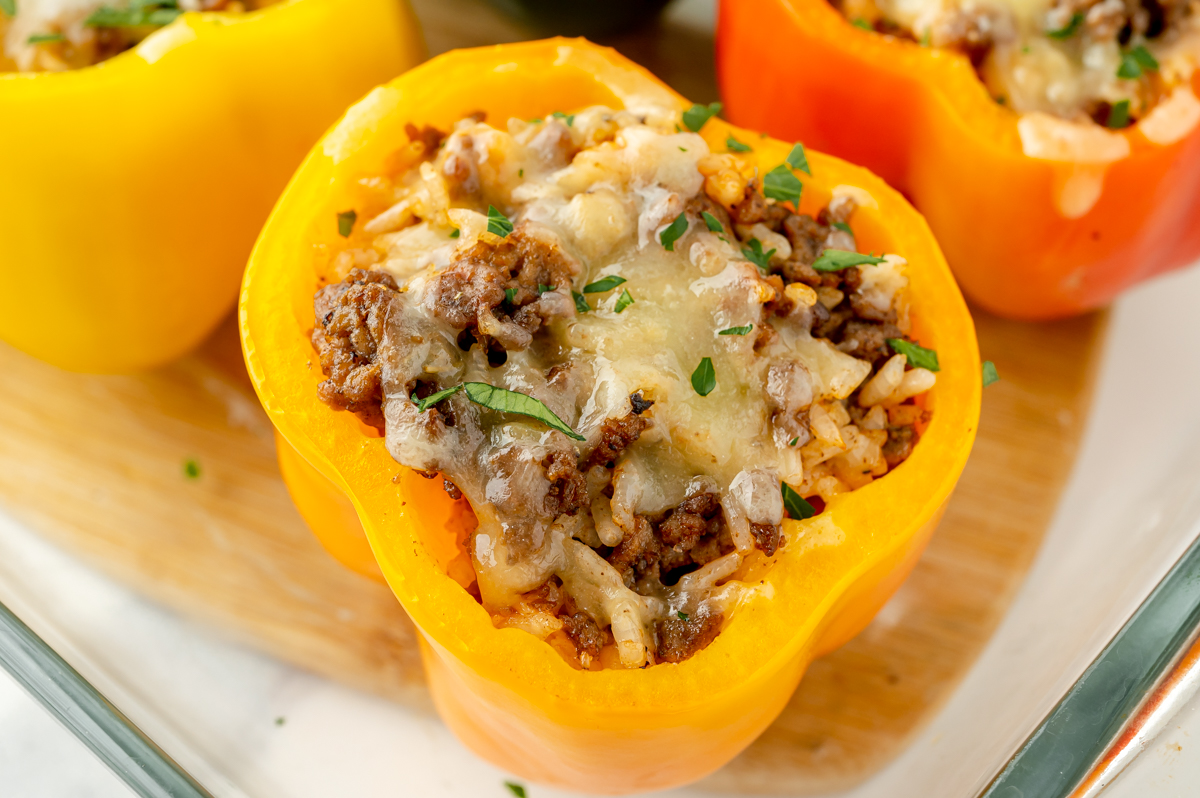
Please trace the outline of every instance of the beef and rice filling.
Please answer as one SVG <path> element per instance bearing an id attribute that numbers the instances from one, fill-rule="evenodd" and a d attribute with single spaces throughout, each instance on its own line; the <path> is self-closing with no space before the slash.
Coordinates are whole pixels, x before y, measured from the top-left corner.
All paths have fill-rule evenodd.
<path id="1" fill-rule="evenodd" d="M 684 660 L 711 643 L 747 589 L 736 577 L 748 560 L 774 557 L 786 544 L 784 510 L 804 517 L 838 494 L 863 486 L 906 461 L 929 418 L 921 397 L 936 381 L 932 371 L 909 364 L 908 282 L 902 257 L 856 257 L 854 193 L 837 194 L 814 219 L 767 198 L 752 160 L 736 153 L 713 153 L 672 108 L 619 111 L 599 107 L 493 128 L 477 113 L 448 133 L 410 126 L 393 174 L 362 179 L 360 208 L 338 216 L 349 244 L 328 262 L 326 284 L 316 293 L 313 340 L 325 376 L 319 398 L 382 431 L 396 461 L 442 480 L 452 498 L 468 501 L 479 523 L 467 542 L 477 581 L 470 587 L 499 626 L 515 626 L 545 639 L 578 668 L 633 667 Z"/>
<path id="2" fill-rule="evenodd" d="M 1193 0 L 1021 0 L 831 0 L 842 13 L 859 26 L 921 42 L 927 46 L 954 49 L 967 54 L 995 100 L 1021 113 L 1041 112 L 1072 121 L 1121 129 L 1144 117 L 1177 89 L 1186 91 L 1200 53 L 1200 2 Z"/>
<path id="3" fill-rule="evenodd" d="M 15 16 L 9 17 L 0 9 L 0 72 L 11 71 L 27 72 L 64 71 L 97 64 L 130 48 L 186 11 L 215 11 L 237 13 L 270 5 L 274 0 L 165 0 L 136 3 L 129 0 L 14 0 Z"/>

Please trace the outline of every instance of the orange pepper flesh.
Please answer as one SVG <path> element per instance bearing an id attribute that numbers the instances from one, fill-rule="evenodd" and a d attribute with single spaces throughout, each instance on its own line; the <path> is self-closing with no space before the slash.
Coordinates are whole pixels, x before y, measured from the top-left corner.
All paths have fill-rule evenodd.
<path id="1" fill-rule="evenodd" d="M 771 559 L 752 556 L 737 577 L 758 585 L 710 646 L 683 662 L 633 670 L 580 671 L 572 668 L 552 647 L 521 629 L 496 629 L 486 610 L 446 572 L 462 551 L 464 516 L 439 485 L 395 464 L 378 438 L 366 437 L 353 415 L 331 411 L 316 398 L 321 375 L 308 339 L 319 266 L 338 247 L 335 213 L 355 205 L 355 180 L 387 171 L 389 156 L 406 142 L 405 123 L 446 128 L 470 112 L 484 109 L 493 124 L 601 104 L 621 108 L 647 97 L 685 109 L 688 104 L 645 71 L 612 51 L 580 40 L 558 39 L 454 52 L 433 60 L 374 91 L 352 109 L 305 161 L 263 231 L 244 279 L 240 310 L 243 346 L 255 388 L 294 459 L 307 464 L 307 479 L 325 479 L 346 497 L 310 504 L 304 515 L 334 552 L 350 563 L 363 530 L 387 581 L 424 636 L 424 657 L 434 700 L 447 723 L 468 746 L 497 765 L 528 779 L 593 792 L 617 794 L 682 785 L 714 771 L 748 745 L 780 713 L 810 660 L 858 634 L 907 574 L 932 533 L 969 453 L 979 413 L 979 363 L 972 320 L 926 224 L 900 196 L 865 170 L 811 151 L 801 210 L 812 213 L 827 203 L 835 186 L 852 184 L 868 192 L 878 207 L 860 207 L 852 222 L 863 250 L 895 252 L 908 259 L 915 338 L 938 351 L 942 370 L 928 400 L 933 419 L 910 459 L 880 480 L 831 500 L 820 517 L 783 524 L 788 543 Z M 713 119 L 701 132 L 714 151 L 722 151 L 728 134 L 751 143 L 761 168 L 782 163 L 791 147 Z M 348 522 L 347 503 L 356 510 L 360 523 Z"/>
<path id="2" fill-rule="evenodd" d="M 95 66 L 62 73 L 0 73 L 0 152 L 4 152 L 0 200 L 0 338 L 34 356 L 73 371 L 118 372 L 149 368 L 175 358 L 198 344 L 233 307 L 245 262 L 269 209 L 306 152 L 345 107 L 375 85 L 420 61 L 424 48 L 414 19 L 404 0 L 293 0 L 245 14 L 186 14 L 130 50 Z"/>
<path id="3" fill-rule="evenodd" d="M 1079 218 L 1065 218 L 1055 200 L 1079 168 L 1076 164 L 1030 158 L 1023 153 L 1015 113 L 993 101 L 965 56 L 856 28 L 825 0 L 740 0 L 720 3 L 717 45 L 718 76 L 729 117 L 739 124 L 762 129 L 867 166 L 910 197 L 931 225 L 964 291 L 975 302 L 997 314 L 1020 319 L 1045 319 L 1067 316 L 1106 305 L 1128 286 L 1200 258 L 1200 126 L 1170 146 L 1151 143 L 1135 126 L 1120 132 L 1130 143 L 1130 154 L 1104 169 L 1102 193 L 1092 208 Z M 1200 93 L 1199 72 L 1192 79 L 1193 91 Z"/>

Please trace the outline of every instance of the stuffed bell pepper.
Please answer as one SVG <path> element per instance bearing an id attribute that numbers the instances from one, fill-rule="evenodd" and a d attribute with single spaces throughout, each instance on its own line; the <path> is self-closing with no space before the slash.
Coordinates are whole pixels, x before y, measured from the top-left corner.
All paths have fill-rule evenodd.
<path id="1" fill-rule="evenodd" d="M 196 345 L 232 307 L 247 256 L 269 210 L 305 153 L 350 102 L 374 85 L 419 61 L 423 52 L 418 31 L 404 0 L 340 0 L 113 2 L 102 0 L 0 0 L 0 151 L 4 152 L 0 197 L 0 338 L 35 356 L 69 369 L 111 372 L 150 367 L 170 360 Z"/>
<path id="2" fill-rule="evenodd" d="M 1132 284 L 1200 258 L 1200 9 L 1193 0 L 915 0 L 741 0 L 721 3 L 717 48 L 719 76 L 730 117 L 864 164 L 907 194 L 929 221 L 965 293 L 981 306 L 1008 317 L 1035 319 L 1061 317 L 1103 306 Z"/>
<path id="3" fill-rule="evenodd" d="M 971 318 L 929 230 L 903 198 L 863 169 L 723 123 L 711 107 L 691 105 L 626 58 L 582 40 L 557 39 L 448 53 L 375 90 L 352 109 L 312 152 L 272 214 L 251 258 L 240 303 L 242 340 L 252 379 L 276 426 L 285 476 L 307 520 L 333 553 L 363 572 L 369 552 L 423 635 L 425 662 L 435 702 L 450 727 L 479 754 L 522 777 L 594 793 L 623 793 L 682 785 L 718 768 L 751 742 L 780 713 L 810 660 L 855 636 L 902 581 L 930 537 L 971 448 L 979 410 L 980 368 Z"/>

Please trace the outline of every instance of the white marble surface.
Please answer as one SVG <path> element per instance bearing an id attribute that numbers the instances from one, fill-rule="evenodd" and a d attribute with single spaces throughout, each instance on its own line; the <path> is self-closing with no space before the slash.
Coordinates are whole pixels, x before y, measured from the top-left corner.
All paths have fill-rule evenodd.
<path id="1" fill-rule="evenodd" d="M 1172 513 L 1180 487 L 1200 485 L 1200 418 L 1195 401 L 1200 388 L 1200 270 L 1193 269 L 1140 288 L 1119 302 L 1081 456 L 1039 558 L 1004 623 L 955 696 L 909 749 L 889 767 L 849 795 L 859 798 L 963 798 L 972 794 L 1076 676 L 1188 543 Z M 403 795 L 503 796 L 504 774 L 469 755 L 436 720 L 325 681 L 229 642 L 219 634 L 142 600 L 0 514 L 0 597 L 218 797 L 323 798 L 342 795 L 369 798 Z M 0 676 L 0 796 L 60 798 L 126 795 L 122 787 L 6 678 Z M 1110 790 L 1118 798 L 1198 795 L 1200 760 L 1191 750 L 1200 738 L 1200 708 L 1195 701 Z M 563 793 L 534 787 L 529 794 L 543 798 Z M 712 795 L 698 790 L 680 790 L 673 797 Z"/>

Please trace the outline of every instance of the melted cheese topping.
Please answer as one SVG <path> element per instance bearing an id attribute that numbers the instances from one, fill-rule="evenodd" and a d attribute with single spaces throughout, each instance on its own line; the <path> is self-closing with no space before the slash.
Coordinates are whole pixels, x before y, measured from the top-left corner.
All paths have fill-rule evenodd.
<path id="1" fill-rule="evenodd" d="M 932 386 L 931 372 L 905 369 L 900 354 L 872 380 L 874 409 L 862 430 L 851 423 L 843 401 L 867 379 L 872 367 L 808 332 L 819 293 L 799 283 L 787 287 L 796 308 L 784 318 L 763 308 L 777 294 L 726 235 L 714 233 L 696 219 L 668 251 L 659 236 L 702 191 L 714 163 L 701 136 L 677 131 L 678 115 L 670 109 L 641 109 L 637 114 L 592 107 L 569 119 L 533 124 L 511 119 L 506 132 L 472 121 L 461 122 L 433 162 L 425 161 L 397 180 L 390 207 L 364 224 L 375 247 L 340 253 L 337 270 L 367 265 L 390 272 L 401 285 L 400 311 L 391 313 L 382 348 L 388 450 L 400 464 L 445 474 L 470 501 L 479 522 L 470 547 L 483 603 L 490 611 L 512 610 L 513 624 L 544 637 L 563 624 L 522 604 L 521 596 L 556 575 L 578 608 L 612 631 L 622 666 L 639 668 L 650 657 L 654 622 L 681 614 L 729 614 L 742 592 L 733 575 L 755 546 L 750 524 L 780 525 L 784 516 L 781 479 L 806 495 L 832 496 L 886 472 L 878 440 L 886 401 L 900 401 Z M 479 242 L 497 242 L 482 211 L 489 204 L 503 209 L 524 238 L 566 255 L 572 267 L 571 283 L 548 287 L 534 303 L 550 321 L 534 336 L 501 317 L 480 318 L 479 331 L 508 347 L 505 361 L 496 366 L 479 344 L 462 349 L 458 330 L 438 314 L 438 277 Z M 594 547 L 614 546 L 637 528 L 637 516 L 655 517 L 697 493 L 717 493 L 735 548 L 667 586 L 657 582 L 632 589 Z M 558 452 L 574 461 L 599 443 L 604 422 L 630 413 L 630 395 L 639 391 L 653 402 L 651 427 L 619 457 L 613 470 L 598 465 L 587 472 L 588 506 L 576 513 L 547 518 L 538 511 L 551 488 L 543 465 Z M 434 425 L 409 396 L 422 380 L 444 388 L 466 382 L 483 382 L 537 398 L 587 440 L 578 443 L 536 421 L 483 408 L 459 393 L 446 400 L 454 415 L 453 427 Z M 904 260 L 889 255 L 885 263 L 864 269 L 860 297 L 906 322 Z M 613 275 L 626 281 L 609 291 L 586 294 L 591 310 L 577 313 L 572 291 Z M 716 389 L 701 397 L 690 379 L 703 358 L 712 359 Z M 444 176 L 449 167 L 466 176 L 461 185 L 477 192 L 469 200 L 455 200 Z M 757 235 L 786 258 L 788 240 L 764 228 Z M 756 350 L 757 333 L 769 324 L 778 333 Z M 718 335 L 726 328 L 754 325 L 752 335 Z M 814 431 L 796 425 L 796 413 L 809 410 Z M 567 139 L 582 150 L 568 161 L 560 152 Z M 839 245 L 853 250 L 851 238 L 836 230 Z M 634 302 L 618 309 L 625 290 Z"/>
<path id="2" fill-rule="evenodd" d="M 906 31 L 914 38 L 936 47 L 989 47 L 978 71 L 994 98 L 1021 113 L 1038 112 L 1089 125 L 1099 104 L 1111 106 L 1127 100 L 1131 117 L 1141 118 L 1174 89 L 1187 85 L 1200 57 L 1200 18 L 1193 10 L 1167 30 L 1148 39 L 1138 36 L 1123 44 L 1118 38 L 1121 22 L 1109 23 L 1103 20 L 1126 11 L 1122 0 L 1073 3 L 1047 0 L 842 0 L 841 8 L 850 18 L 881 19 Z M 1118 74 L 1124 53 L 1137 44 L 1144 45 L 1160 64 L 1159 77 L 1122 78 Z M 1054 37 L 1048 34 L 1069 30 L 1071 35 Z M 1073 24 L 1072 15 L 1077 8 L 1081 18 Z"/>

